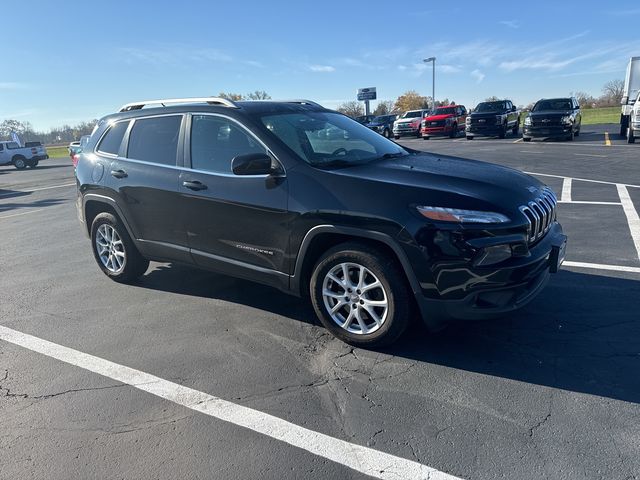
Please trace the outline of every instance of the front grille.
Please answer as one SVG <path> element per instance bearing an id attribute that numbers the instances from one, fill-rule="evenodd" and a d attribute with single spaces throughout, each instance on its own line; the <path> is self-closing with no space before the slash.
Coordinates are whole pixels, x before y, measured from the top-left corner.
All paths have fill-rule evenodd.
<path id="1" fill-rule="evenodd" d="M 445 126 L 446 122 L 445 120 L 442 120 L 438 121 L 425 121 L 425 126 L 428 127 L 441 127 Z"/>
<path id="2" fill-rule="evenodd" d="M 472 116 L 470 122 L 473 125 L 478 125 L 482 126 L 491 125 L 495 125 L 496 123 L 496 118 L 494 117 L 474 118 Z"/>
<path id="3" fill-rule="evenodd" d="M 537 118 L 533 117 L 532 120 L 532 126 L 539 127 L 545 127 L 556 126 L 561 125 L 561 117 L 553 117 Z"/>
<path id="4" fill-rule="evenodd" d="M 519 209 L 524 214 L 527 219 L 529 224 L 528 231 L 528 239 L 529 243 L 534 243 L 543 237 L 549 230 L 556 219 L 557 215 L 556 209 L 557 205 L 557 198 L 554 192 L 548 187 L 544 187 L 541 191 L 541 195 L 537 198 L 526 205 L 521 206 Z"/>

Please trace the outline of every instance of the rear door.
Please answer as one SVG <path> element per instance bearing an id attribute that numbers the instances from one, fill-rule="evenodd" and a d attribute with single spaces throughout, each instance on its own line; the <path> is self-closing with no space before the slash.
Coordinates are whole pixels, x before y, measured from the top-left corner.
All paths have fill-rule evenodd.
<path id="1" fill-rule="evenodd" d="M 285 256 L 289 239 L 289 224 L 287 208 L 288 185 L 285 177 L 276 178 L 268 175 L 234 175 L 231 168 L 232 159 L 238 155 L 253 153 L 270 153 L 267 147 L 254 135 L 233 119 L 219 114 L 192 114 L 186 137 L 186 167 L 180 176 L 181 206 L 193 258 L 200 265 L 271 284 L 288 285 L 288 275 L 284 272 Z"/>
<path id="2" fill-rule="evenodd" d="M 159 259 L 190 261 L 184 225 L 177 209 L 178 189 L 179 166 L 182 156 L 182 126 L 184 115 L 175 114 L 145 117 L 133 120 L 129 126 L 120 150 L 120 155 L 112 159 L 108 171 L 107 184 L 113 191 L 117 198 L 117 202 L 143 251 L 146 255 Z"/>

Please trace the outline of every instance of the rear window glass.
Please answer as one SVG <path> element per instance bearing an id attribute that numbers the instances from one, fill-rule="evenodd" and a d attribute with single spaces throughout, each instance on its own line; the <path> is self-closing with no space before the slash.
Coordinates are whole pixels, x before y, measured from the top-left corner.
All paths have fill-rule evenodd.
<path id="1" fill-rule="evenodd" d="M 176 165 L 178 141 L 182 116 L 163 116 L 136 120 L 129 136 L 129 143 L 127 157 L 132 159 L 166 165 Z"/>
<path id="2" fill-rule="evenodd" d="M 102 139 L 98 147 L 98 151 L 109 154 L 118 155 L 122 140 L 130 121 L 117 122 L 112 126 L 110 128 Z"/>

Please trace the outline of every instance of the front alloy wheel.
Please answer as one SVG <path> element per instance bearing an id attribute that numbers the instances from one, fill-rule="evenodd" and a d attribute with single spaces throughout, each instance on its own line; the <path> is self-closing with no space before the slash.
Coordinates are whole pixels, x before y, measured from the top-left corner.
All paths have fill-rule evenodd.
<path id="1" fill-rule="evenodd" d="M 325 276 L 323 283 L 323 294 L 324 305 L 332 319 L 338 326 L 353 334 L 366 334 L 373 333 L 381 327 L 387 318 L 388 310 L 388 302 L 387 295 L 383 286 L 375 274 L 362 265 L 354 263 L 340 263 L 331 269 Z"/>
<path id="2" fill-rule="evenodd" d="M 364 347 L 376 347 L 393 343 L 405 330 L 409 322 L 412 302 L 406 279 L 395 258 L 391 258 L 389 253 L 372 246 L 355 242 L 348 242 L 334 247 L 324 254 L 313 269 L 310 285 L 310 294 L 313 305 L 320 322 L 335 336 L 348 344 Z"/>

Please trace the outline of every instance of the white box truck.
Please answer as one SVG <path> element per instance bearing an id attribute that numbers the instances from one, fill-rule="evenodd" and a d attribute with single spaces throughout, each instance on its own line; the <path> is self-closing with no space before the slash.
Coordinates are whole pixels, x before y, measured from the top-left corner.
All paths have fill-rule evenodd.
<path id="1" fill-rule="evenodd" d="M 622 109 L 620 123 L 620 134 L 622 138 L 627 137 L 631 121 L 631 116 L 633 112 L 634 105 L 640 92 L 640 56 L 635 57 L 631 57 L 628 64 L 625 79 L 622 100 L 621 99 Z"/>

